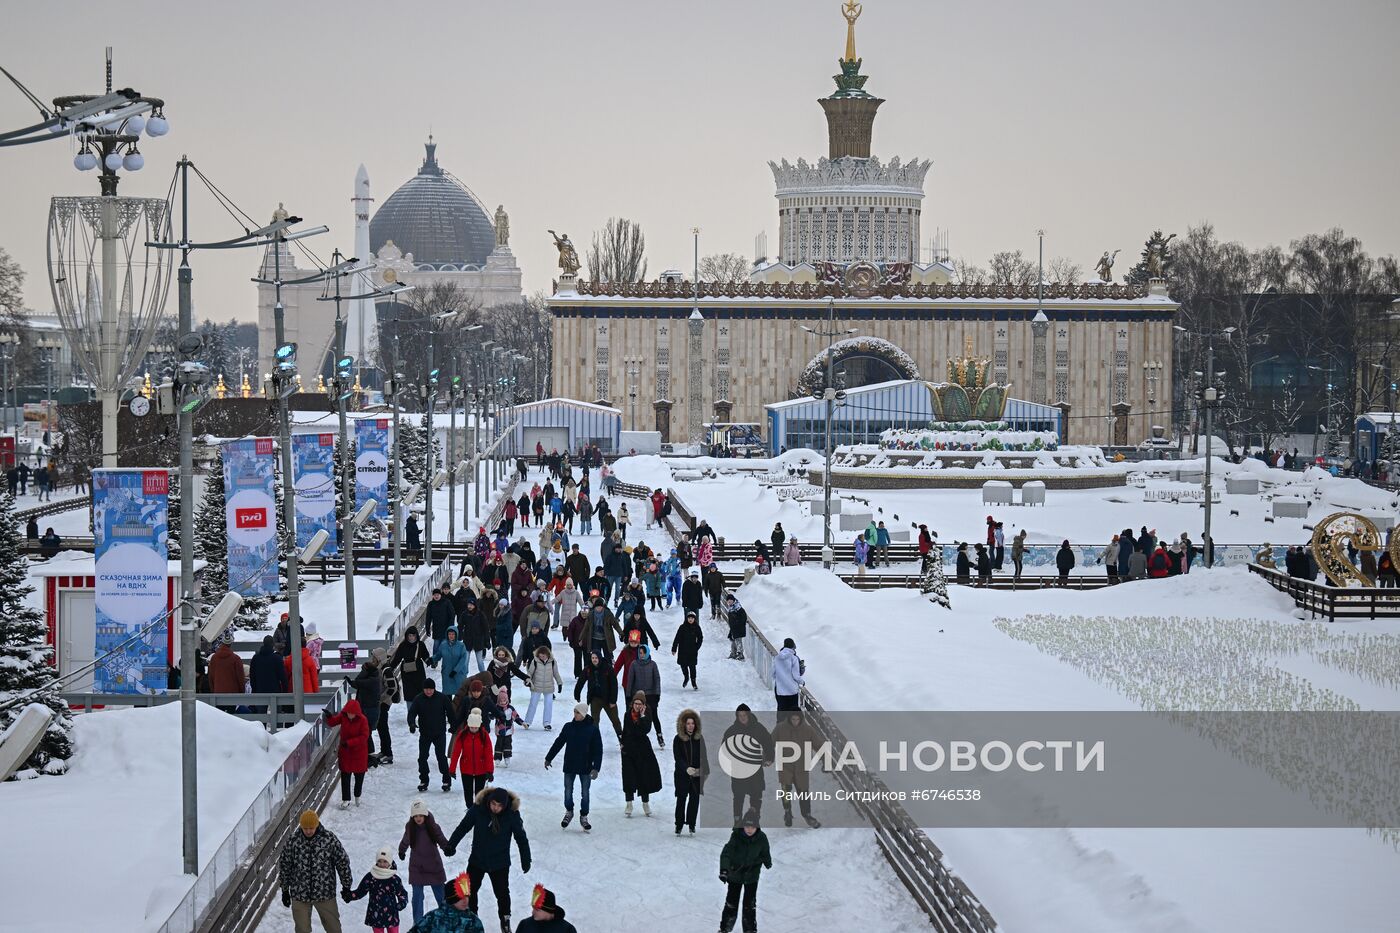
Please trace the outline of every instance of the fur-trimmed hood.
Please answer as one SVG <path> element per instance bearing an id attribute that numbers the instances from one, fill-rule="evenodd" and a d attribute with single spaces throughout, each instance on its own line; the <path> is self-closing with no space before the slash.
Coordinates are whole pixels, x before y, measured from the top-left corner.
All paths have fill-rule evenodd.
<path id="1" fill-rule="evenodd" d="M 477 793 L 473 799 L 475 805 L 489 811 L 489 799 L 491 795 L 502 791 L 508 795 L 510 800 L 510 811 L 519 813 L 521 806 L 520 797 L 513 791 L 503 788 L 488 786 Z"/>
<path id="2" fill-rule="evenodd" d="M 678 739 L 684 741 L 689 741 L 689 737 L 684 730 L 684 722 L 686 718 L 694 718 L 696 722 L 695 736 L 702 736 L 702 721 L 700 716 L 694 709 L 686 708 L 678 714 L 676 722 L 676 734 Z"/>

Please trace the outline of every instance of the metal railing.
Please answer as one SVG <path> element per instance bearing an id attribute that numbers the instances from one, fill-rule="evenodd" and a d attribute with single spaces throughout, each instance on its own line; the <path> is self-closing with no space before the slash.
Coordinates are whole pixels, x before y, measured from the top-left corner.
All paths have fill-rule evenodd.
<path id="1" fill-rule="evenodd" d="M 1289 595 L 1298 607 L 1310 613 L 1313 618 L 1325 618 L 1330 622 L 1352 620 L 1400 617 L 1400 588 L 1386 587 L 1337 587 L 1291 576 L 1275 568 L 1269 568 L 1256 564 L 1249 564 L 1249 571 L 1260 576 L 1276 589 Z"/>
<path id="2" fill-rule="evenodd" d="M 244 720 L 260 722 L 272 733 L 292 725 L 299 721 L 293 710 L 290 692 L 275 693 L 197 694 L 196 700 L 216 707 L 231 715 Z M 91 712 L 121 708 L 146 708 L 165 705 L 181 700 L 178 692 L 146 695 L 64 691 L 58 695 L 77 712 Z M 338 690 L 332 689 L 306 694 L 307 718 L 312 719 L 320 715 L 322 709 L 331 703 Z M 236 712 L 243 707 L 247 712 Z"/>
<path id="3" fill-rule="evenodd" d="M 344 682 L 329 698 L 327 705 L 303 737 L 252 801 L 220 845 L 215 850 L 169 918 L 157 929 L 157 933 L 190 933 L 204 928 L 224 912 L 217 907 L 240 886 L 229 884 L 242 878 L 250 866 L 246 855 L 255 847 L 265 842 L 269 830 L 280 839 L 279 829 L 286 823 L 285 815 L 292 805 L 302 800 L 309 786 L 333 758 L 328 751 L 335 742 L 335 728 L 326 724 L 326 716 L 339 710 L 349 694 L 349 684 Z"/>
<path id="4" fill-rule="evenodd" d="M 1062 578 L 1057 575 L 1023 575 L 1019 578 L 1003 574 L 993 576 L 990 583 L 985 584 L 984 588 L 1013 590 L 1054 588 L 1097 589 L 1111 585 L 1107 576 L 1097 574 L 1084 574 L 1072 575 Z M 916 588 L 920 581 L 920 574 L 903 574 L 873 573 L 865 574 L 843 572 L 838 574 L 839 578 L 854 590 L 873 590 L 889 588 Z M 951 577 L 946 580 L 951 585 L 974 586 L 975 581 L 963 582 Z"/>
<path id="5" fill-rule="evenodd" d="M 997 928 L 995 920 L 962 880 L 945 866 L 943 854 L 898 802 L 888 800 L 889 788 L 875 776 L 855 769 L 838 769 L 833 776 L 844 789 L 852 793 L 851 804 L 871 825 L 879 848 L 903 885 L 907 888 L 938 933 L 990 933 Z M 744 652 L 766 686 L 772 687 L 771 661 L 778 651 L 749 616 Z M 847 740 L 812 693 L 803 686 L 799 701 L 812 727 L 834 747 L 844 747 Z M 727 625 L 727 612 L 720 611 Z"/>

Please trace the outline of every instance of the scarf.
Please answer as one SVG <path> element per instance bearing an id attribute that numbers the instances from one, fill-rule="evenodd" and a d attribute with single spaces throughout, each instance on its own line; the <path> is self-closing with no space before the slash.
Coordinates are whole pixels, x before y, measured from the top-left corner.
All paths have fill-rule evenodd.
<path id="1" fill-rule="evenodd" d="M 370 872 L 375 879 L 383 881 L 396 876 L 397 873 L 394 867 L 385 868 L 379 867 L 377 863 L 371 867 Z"/>

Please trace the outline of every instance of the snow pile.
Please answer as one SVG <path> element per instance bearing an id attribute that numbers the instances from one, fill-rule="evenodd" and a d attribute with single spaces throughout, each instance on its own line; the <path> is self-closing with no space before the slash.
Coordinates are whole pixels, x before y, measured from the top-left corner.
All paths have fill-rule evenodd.
<path id="1" fill-rule="evenodd" d="M 949 450 L 1003 450 L 1036 451 L 1044 449 L 1053 450 L 1058 446 L 1058 435 L 1054 432 L 1042 432 L 1010 430 L 1001 422 L 967 422 L 963 423 L 945 423 L 946 427 L 916 431 L 893 429 L 882 432 L 880 446 L 898 449 Z"/>
<path id="2" fill-rule="evenodd" d="M 344 579 L 323 584 L 308 582 L 300 595 L 299 613 L 306 622 L 315 622 L 322 637 L 331 640 L 344 639 L 347 635 Z M 357 635 L 363 636 L 383 631 L 396 615 L 392 583 L 387 586 L 368 576 L 358 575 L 353 578 L 357 627 Z M 405 574 L 401 587 L 405 606 L 432 573 L 432 567 L 420 567 L 411 575 Z M 285 600 L 271 604 L 263 631 L 272 631 L 287 608 Z"/>
<path id="3" fill-rule="evenodd" d="M 707 519 L 718 535 L 730 541 L 769 541 L 775 522 L 781 522 L 785 531 L 801 540 L 822 540 L 822 527 L 819 521 L 808 514 L 808 509 L 792 500 L 782 501 L 776 493 L 751 476 L 729 476 L 687 483 L 676 490 L 677 496 L 697 519 Z"/>
<path id="4" fill-rule="evenodd" d="M 0 873 L 13 896 L 7 898 L 3 928 L 46 931 L 153 930 L 164 922 L 189 887 L 191 878 L 182 874 L 179 703 L 150 708 L 101 711 L 75 717 L 75 753 L 64 779 L 0 784 L 0 821 L 9 844 L 0 848 Z M 259 724 L 241 720 L 198 702 L 200 855 L 206 864 L 263 786 L 307 730 L 304 724 L 271 736 Z"/>
<path id="5" fill-rule="evenodd" d="M 652 489 L 660 488 L 665 489 L 671 485 L 673 480 L 670 466 L 657 455 L 638 455 L 618 459 L 611 466 L 612 471 L 619 481 Z"/>
<path id="6" fill-rule="evenodd" d="M 1342 633 L 1294 619 L 1290 600 L 1244 570 L 1220 570 L 1093 591 L 1045 590 L 1031 593 L 954 588 L 952 613 L 938 608 L 912 590 L 855 591 L 816 568 L 778 568 L 771 576 L 755 577 L 738 594 L 752 617 L 771 639 L 793 637 L 807 665 L 807 684 L 829 709 L 968 710 L 1129 710 L 1140 706 L 1118 688 L 1138 682 L 1125 666 L 1122 678 L 1102 679 L 1081 668 L 1086 656 L 1067 663 L 997 629 L 993 619 L 1020 620 L 1031 612 L 1084 617 L 1128 631 L 1156 612 L 1188 619 L 1213 618 L 1228 629 L 1238 617 L 1261 667 L 1277 666 L 1293 684 L 1300 680 L 1368 709 L 1396 709 L 1400 691 L 1348 656 L 1335 654 L 1349 644 L 1357 658 L 1374 652 L 1370 635 L 1392 643 L 1400 631 L 1398 621 L 1350 623 Z M 1304 930 L 1334 928 L 1340 908 L 1352 929 L 1390 929 L 1400 905 L 1400 892 L 1391 881 L 1400 867 L 1400 852 L 1362 830 L 1108 829 L 936 829 L 929 834 L 1004 928 L 1021 930 L 1120 933 L 1124 931 L 1179 931 Z M 1314 652 L 1308 646 L 1314 637 L 1343 643 Z"/>

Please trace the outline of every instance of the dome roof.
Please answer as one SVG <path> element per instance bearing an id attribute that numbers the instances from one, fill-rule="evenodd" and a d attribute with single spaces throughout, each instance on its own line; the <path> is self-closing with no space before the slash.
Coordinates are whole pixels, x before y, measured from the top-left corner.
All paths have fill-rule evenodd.
<path id="1" fill-rule="evenodd" d="M 412 254 L 415 264 L 441 266 L 483 265 L 495 246 L 494 226 L 485 207 L 465 185 L 438 165 L 435 156 L 436 145 L 429 137 L 425 158 L 417 174 L 401 186 L 383 202 L 370 221 L 371 248 L 376 254 L 390 240 L 404 253 Z"/>

